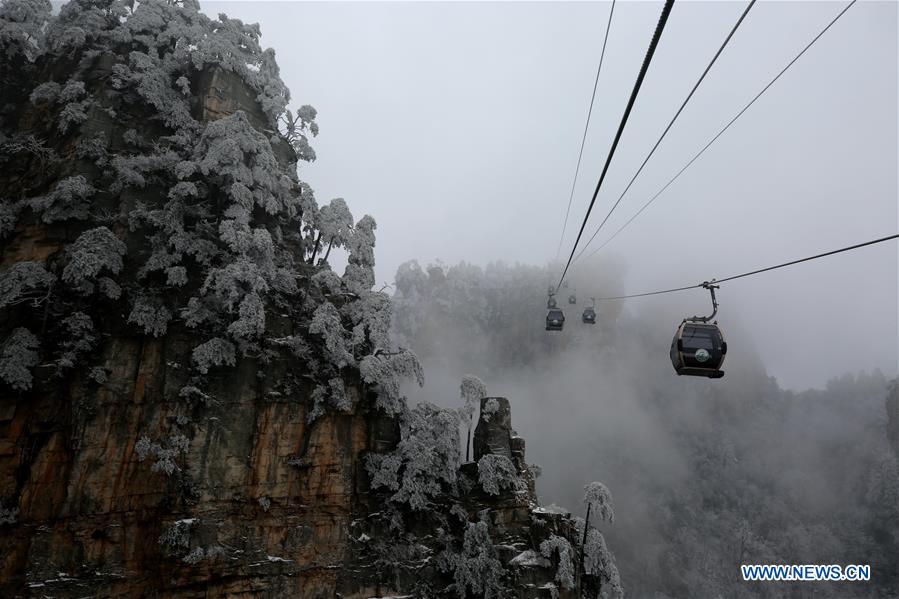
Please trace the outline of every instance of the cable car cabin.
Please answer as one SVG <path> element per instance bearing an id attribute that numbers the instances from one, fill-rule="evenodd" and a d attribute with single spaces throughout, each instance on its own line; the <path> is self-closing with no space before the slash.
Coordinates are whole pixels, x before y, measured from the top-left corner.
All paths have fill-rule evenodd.
<path id="1" fill-rule="evenodd" d="M 588 307 L 583 311 L 582 318 L 582 322 L 588 324 L 596 324 L 596 313 L 593 307 Z"/>
<path id="2" fill-rule="evenodd" d="M 558 309 L 552 309 L 548 311 L 546 318 L 546 331 L 562 331 L 563 329 L 565 318 L 563 311 Z"/>
<path id="3" fill-rule="evenodd" d="M 576 295 L 573 294 L 569 296 L 568 300 L 569 304 L 571 304 L 573 305 L 577 303 Z"/>
<path id="4" fill-rule="evenodd" d="M 553 309 L 557 308 L 557 304 L 556 300 L 554 296 L 550 296 L 547 301 L 547 309 Z"/>
<path id="5" fill-rule="evenodd" d="M 710 378 L 720 378 L 725 375 L 721 369 L 727 350 L 727 344 L 720 329 L 716 324 L 712 324 L 685 320 L 678 328 L 671 345 L 670 356 L 674 368 L 678 375 L 702 376 Z"/>

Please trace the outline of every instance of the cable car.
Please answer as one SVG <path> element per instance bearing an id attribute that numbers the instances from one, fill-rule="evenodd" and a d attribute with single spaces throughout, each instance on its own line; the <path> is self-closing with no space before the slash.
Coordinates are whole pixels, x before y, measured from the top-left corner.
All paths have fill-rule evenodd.
<path id="1" fill-rule="evenodd" d="M 711 378 L 720 378 L 725 375 L 721 368 L 727 352 L 727 345 L 722 332 L 716 321 L 710 322 L 716 315 L 718 306 L 715 294 L 716 284 L 706 282 L 702 286 L 710 290 L 713 306 L 713 313 L 707 317 L 694 316 L 683 320 L 673 338 L 670 350 L 670 358 L 677 375 L 700 376 Z"/>
<path id="2" fill-rule="evenodd" d="M 577 303 L 577 299 L 575 294 L 571 294 L 568 299 L 569 304 L 574 305 Z"/>
<path id="3" fill-rule="evenodd" d="M 672 341 L 670 352 L 671 360 L 677 375 L 703 376 L 710 378 L 722 378 L 725 374 L 721 369 L 727 350 L 727 344 L 717 323 L 713 324 L 688 320 L 684 320 L 679 327 Z"/>
<path id="4" fill-rule="evenodd" d="M 547 304 L 547 309 L 553 309 L 557 307 L 557 303 L 555 297 L 551 295 L 548 297 Z"/>
<path id="5" fill-rule="evenodd" d="M 582 322 L 588 324 L 592 324 L 590 325 L 596 324 L 596 313 L 594 307 L 588 307 L 583 311 L 582 318 Z"/>
<path id="6" fill-rule="evenodd" d="M 547 314 L 546 319 L 546 331 L 562 331 L 563 329 L 565 318 L 563 311 L 559 309 L 550 309 Z"/>

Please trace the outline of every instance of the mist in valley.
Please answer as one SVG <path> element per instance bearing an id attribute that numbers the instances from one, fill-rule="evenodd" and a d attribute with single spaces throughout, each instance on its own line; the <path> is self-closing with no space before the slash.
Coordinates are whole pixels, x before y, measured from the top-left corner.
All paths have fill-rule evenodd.
<path id="1" fill-rule="evenodd" d="M 401 266 L 396 276 L 395 335 L 420 355 L 425 367 L 426 385 L 406 388 L 411 402 L 428 401 L 452 408 L 460 408 L 459 383 L 462 375 L 474 374 L 486 382 L 488 395 L 510 398 L 513 427 L 526 439 L 528 460 L 542 467 L 537 489 L 542 501 L 583 514 L 583 485 L 599 479 L 613 492 L 615 523 L 599 525 L 617 559 L 625 590 L 635 597 L 804 596 L 801 586 L 749 584 L 739 579 L 740 563 L 870 563 L 877 574 L 875 588 L 847 583 L 816 586 L 814 597 L 892 596 L 897 580 L 897 511 L 899 467 L 888 441 L 886 398 L 893 383 L 879 370 L 836 375 L 821 389 L 798 392 L 783 389 L 766 371 L 763 348 L 752 347 L 747 323 L 723 305 L 718 317 L 731 347 L 724 365 L 726 376 L 719 380 L 676 376 L 668 358 L 668 345 L 681 318 L 712 311 L 707 291 L 700 289 L 673 296 L 598 303 L 596 326 L 581 323 L 580 313 L 591 300 L 580 291 L 577 305 L 568 305 L 568 293 L 590 288 L 606 296 L 620 293 L 626 272 L 620 263 L 606 261 L 582 270 L 559 295 L 567 317 L 563 332 L 544 331 L 544 279 L 559 267 L 489 265 L 421 266 L 415 262 Z"/>

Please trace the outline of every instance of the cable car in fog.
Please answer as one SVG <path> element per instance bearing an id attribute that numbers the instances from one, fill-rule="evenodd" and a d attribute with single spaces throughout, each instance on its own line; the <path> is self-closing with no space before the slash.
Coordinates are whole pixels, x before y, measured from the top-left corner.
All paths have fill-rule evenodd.
<path id="1" fill-rule="evenodd" d="M 568 299 L 569 304 L 574 305 L 577 303 L 577 299 L 575 294 L 571 294 Z"/>
<path id="2" fill-rule="evenodd" d="M 714 290 L 719 287 L 713 283 L 703 283 L 703 287 L 710 290 L 713 307 L 713 313 L 707 317 L 694 316 L 683 320 L 673 338 L 670 350 L 670 356 L 673 367 L 678 375 L 699 376 L 711 378 L 720 378 L 725 375 L 721 369 L 727 350 L 727 345 L 722 332 L 716 321 L 712 322 L 717 312 L 718 306 Z"/>
<path id="3" fill-rule="evenodd" d="M 546 331 L 562 331 L 563 329 L 565 318 L 563 311 L 559 309 L 551 309 L 547 312 L 546 321 Z"/>
<path id="4" fill-rule="evenodd" d="M 593 305 L 585 308 L 582 314 L 582 322 L 590 325 L 596 324 L 595 299 L 591 298 Z"/>
<path id="5" fill-rule="evenodd" d="M 548 297 L 547 304 L 547 309 L 553 309 L 557 307 L 557 303 L 555 298 L 553 294 Z"/>

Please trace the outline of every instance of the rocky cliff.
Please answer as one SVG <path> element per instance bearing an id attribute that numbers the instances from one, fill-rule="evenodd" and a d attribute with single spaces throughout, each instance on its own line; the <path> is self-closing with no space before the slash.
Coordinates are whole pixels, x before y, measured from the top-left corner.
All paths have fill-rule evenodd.
<path id="1" fill-rule="evenodd" d="M 11 597 L 234 596 L 289 597 L 572 597 L 611 581 L 608 568 L 582 572 L 576 519 L 537 507 L 532 470 L 524 461 L 524 442 L 511 429 L 508 400 L 484 397 L 475 437 L 475 463 L 460 464 L 458 413 L 423 404 L 410 409 L 399 392 L 401 381 L 422 376 L 414 354 L 390 344 L 390 298 L 371 289 L 375 222 L 370 216 L 354 221 L 342 199 L 321 207 L 296 173 L 298 161 L 315 159 L 308 140 L 318 132 L 313 108 L 285 111 L 290 96 L 278 76 L 273 54 L 258 47 L 259 29 L 222 16 L 216 22 L 200 14 L 195 2 L 72 0 L 54 17 L 44 0 L 7 0 L 0 7 L 0 470 L 0 594 Z M 326 262 L 332 247 L 346 250 L 350 263 L 341 277 Z"/>

